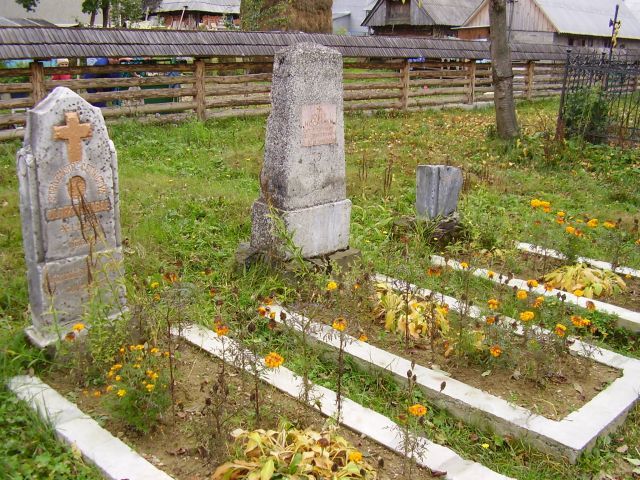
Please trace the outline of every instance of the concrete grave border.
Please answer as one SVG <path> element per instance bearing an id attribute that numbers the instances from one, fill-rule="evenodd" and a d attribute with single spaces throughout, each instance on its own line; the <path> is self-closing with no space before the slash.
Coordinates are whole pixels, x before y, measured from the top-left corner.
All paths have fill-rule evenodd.
<path id="1" fill-rule="evenodd" d="M 571 349 L 574 354 L 585 356 L 590 352 L 590 358 L 605 365 L 622 370 L 623 375 L 581 408 L 559 421 L 549 419 L 450 377 L 445 372 L 417 365 L 413 369 L 417 378 L 417 384 L 430 400 L 464 421 L 521 438 L 548 453 L 565 456 L 572 462 L 576 462 L 581 453 L 593 447 L 597 439 L 623 423 L 629 411 L 638 400 L 640 391 L 640 361 L 606 350 L 597 348 L 575 339 Z M 406 371 L 412 367 L 410 361 L 347 335 L 343 346 L 345 353 L 367 366 L 381 369 L 393 374 L 398 380 L 406 381 Z M 331 326 L 311 321 L 302 316 L 276 305 L 270 307 L 275 313 L 276 320 L 282 323 L 280 312 L 285 311 L 285 323 L 299 331 L 306 324 L 309 338 L 335 348 L 339 348 L 339 338 Z M 400 280 L 378 274 L 374 280 L 388 283 L 395 289 L 409 288 L 418 295 L 429 297 L 432 292 Z M 452 310 L 459 311 L 462 306 L 456 299 L 433 292 L 436 297 L 447 303 Z M 472 307 L 469 313 L 472 317 L 481 318 L 479 309 Z M 517 333 L 523 332 L 522 326 L 518 323 Z M 446 387 L 441 392 L 441 383 L 446 381 Z M 513 323 L 514 319 L 503 319 L 508 323 Z"/>
<path id="2" fill-rule="evenodd" d="M 572 293 L 554 289 L 548 291 L 542 286 L 529 288 L 526 280 L 515 278 L 502 282 L 508 276 L 495 271 L 492 278 L 489 277 L 489 270 L 481 268 L 472 268 L 468 269 L 474 276 L 487 279 L 495 283 L 530 291 L 542 296 L 555 297 L 559 294 L 566 296 L 566 301 L 586 309 L 587 307 L 587 302 L 592 302 L 598 311 L 617 316 L 616 323 L 619 327 L 627 329 L 635 333 L 640 331 L 640 313 L 638 312 L 600 301 L 583 297 L 578 297 Z M 431 264 L 438 266 L 447 266 L 455 270 L 462 271 L 467 269 L 463 268 L 460 263 L 454 260 L 447 260 L 443 257 L 436 255 L 431 255 Z"/>
<path id="3" fill-rule="evenodd" d="M 423 437 L 416 437 L 416 463 L 433 471 L 447 472 L 445 478 L 451 480 L 505 480 L 510 478 L 492 471 L 478 463 L 466 460 L 450 449 L 432 442 Z M 347 398 L 343 398 L 340 423 L 380 444 L 402 456 L 404 438 L 401 428 L 390 419 Z M 248 352 L 231 338 L 219 336 L 207 328 L 196 325 L 191 325 L 185 328 L 173 330 L 174 335 L 179 336 L 195 346 L 236 367 L 243 362 L 232 362 L 232 356 Z M 276 369 L 266 369 L 261 375 L 262 380 L 294 398 L 300 398 L 304 388 L 303 378 L 283 366 Z M 313 400 L 311 407 L 330 417 L 337 415 L 336 393 L 324 387 L 312 384 L 310 395 Z M 247 365 L 245 370 L 252 371 L 251 366 Z M 264 365 L 263 360 L 256 360 Z"/>
<path id="4" fill-rule="evenodd" d="M 87 462 L 97 467 L 105 478 L 119 480 L 129 478 L 137 480 L 173 480 L 173 478 L 153 465 L 124 443 L 106 430 L 99 426 L 97 422 L 82 412 L 79 408 L 37 377 L 17 376 L 10 379 L 7 383 L 8 388 L 19 398 L 27 403 L 30 408 L 38 413 L 41 418 L 51 424 L 57 437 L 69 445 L 77 448 Z"/>
<path id="5" fill-rule="evenodd" d="M 619 266 L 614 269 L 611 263 L 603 261 L 580 256 L 576 258 L 576 263 L 585 263 L 591 266 L 604 270 L 612 271 L 619 274 L 625 275 L 629 275 L 636 278 L 640 278 L 640 271 L 629 267 Z M 560 252 L 553 249 L 546 248 L 536 245 L 523 242 L 517 242 L 516 248 L 524 252 L 532 253 L 551 258 L 562 260 L 567 260 L 566 256 Z"/>

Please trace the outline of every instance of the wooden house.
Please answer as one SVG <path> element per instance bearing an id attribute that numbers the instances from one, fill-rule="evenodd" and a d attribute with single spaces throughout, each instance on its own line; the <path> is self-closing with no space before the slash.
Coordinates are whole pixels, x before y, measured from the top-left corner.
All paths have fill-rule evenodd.
<path id="1" fill-rule="evenodd" d="M 518 0 L 507 4 L 507 18 L 510 41 L 516 43 L 552 44 L 567 46 L 581 46 L 599 48 L 609 47 L 612 29 L 609 23 L 614 16 L 616 3 L 619 7 L 618 18 L 621 22 L 617 45 L 622 48 L 640 48 L 640 22 L 622 0 Z M 489 0 L 484 0 L 459 30 L 458 38 L 474 40 L 489 38 Z"/>
<path id="2" fill-rule="evenodd" d="M 421 36 L 442 38 L 447 37 L 456 37 L 458 31 L 454 28 L 462 26 L 467 19 L 477 8 L 482 0 L 378 0 L 361 24 L 367 26 L 374 35 L 394 35 Z"/>
<path id="3" fill-rule="evenodd" d="M 159 23 L 170 29 L 182 29 L 193 30 L 197 29 L 216 30 L 224 30 L 234 26 L 239 26 L 240 0 L 162 0 L 152 13 L 158 19 Z"/>

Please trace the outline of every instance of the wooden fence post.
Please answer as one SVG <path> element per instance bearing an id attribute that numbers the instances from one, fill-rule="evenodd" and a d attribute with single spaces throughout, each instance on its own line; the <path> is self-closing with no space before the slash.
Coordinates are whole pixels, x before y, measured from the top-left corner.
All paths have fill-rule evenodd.
<path id="1" fill-rule="evenodd" d="M 195 68 L 194 72 L 195 82 L 195 90 L 196 114 L 199 121 L 206 121 L 206 102 L 205 79 L 205 61 L 201 58 L 195 59 Z"/>
<path id="2" fill-rule="evenodd" d="M 408 106 L 409 98 L 410 66 L 408 59 L 404 59 L 401 70 L 401 80 L 400 84 L 401 94 L 401 110 L 407 110 Z"/>
<path id="3" fill-rule="evenodd" d="M 45 79 L 44 68 L 42 62 L 37 61 L 33 61 L 30 65 L 30 80 L 32 84 L 32 96 L 33 106 L 35 106 L 42 100 L 46 97 L 46 92 Z"/>
<path id="4" fill-rule="evenodd" d="M 473 58 L 468 65 L 468 76 L 469 82 L 467 94 L 467 104 L 474 104 L 475 102 L 476 73 L 476 62 Z"/>
<path id="5" fill-rule="evenodd" d="M 526 97 L 529 101 L 533 96 L 534 79 L 535 67 L 535 61 L 527 61 L 527 74 Z"/>

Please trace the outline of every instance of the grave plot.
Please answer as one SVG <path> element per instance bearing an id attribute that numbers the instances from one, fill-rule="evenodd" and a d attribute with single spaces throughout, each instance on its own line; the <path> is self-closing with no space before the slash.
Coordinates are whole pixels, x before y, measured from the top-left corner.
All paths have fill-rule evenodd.
<path id="1" fill-rule="evenodd" d="M 566 339 L 567 355 L 553 357 L 556 363 L 575 365 L 575 371 L 565 367 L 562 371 L 568 378 L 562 378 L 564 384 L 551 383 L 546 390 L 550 393 L 544 398 L 539 385 L 520 391 L 520 399 L 508 385 L 512 383 L 513 369 L 507 371 L 497 363 L 473 371 L 458 368 L 447 361 L 447 355 L 436 355 L 428 340 L 418 343 L 414 328 L 422 328 L 417 321 L 406 328 L 411 342 L 396 338 L 394 330 L 387 334 L 367 320 L 345 319 L 325 307 L 314 312 L 311 319 L 276 305 L 271 305 L 268 312 L 275 320 L 321 344 L 327 345 L 344 352 L 365 365 L 390 372 L 398 379 L 406 381 L 406 371 L 412 368 L 416 372 L 418 384 L 430 400 L 461 419 L 505 434 L 519 437 L 550 453 L 564 456 L 574 461 L 585 451 L 593 447 L 597 439 L 615 429 L 638 400 L 640 361 L 572 339 Z M 396 303 L 405 294 L 418 295 L 422 302 L 413 297 L 405 297 L 413 312 L 432 301 L 434 310 L 446 308 L 482 323 L 491 321 L 514 333 L 513 342 L 526 335 L 557 339 L 557 332 L 549 332 L 535 326 L 528 331 L 526 327 L 507 317 L 483 317 L 479 309 L 452 298 L 384 276 L 375 278 L 397 292 Z M 492 356 L 497 358 L 503 353 L 500 346 L 488 347 Z M 542 409 L 534 403 L 542 400 L 553 408 Z M 438 316 L 435 321 L 448 322 L 447 316 Z M 381 323 L 390 322 L 388 314 Z M 453 342 L 453 338 L 447 337 L 446 343 Z"/>

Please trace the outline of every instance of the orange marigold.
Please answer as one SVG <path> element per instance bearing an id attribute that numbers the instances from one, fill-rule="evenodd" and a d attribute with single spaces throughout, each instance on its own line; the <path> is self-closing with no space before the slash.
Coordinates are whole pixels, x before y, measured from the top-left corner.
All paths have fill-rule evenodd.
<path id="1" fill-rule="evenodd" d="M 518 290 L 516 294 L 516 297 L 520 300 L 526 300 L 528 296 L 527 292 L 524 290 Z"/>
<path id="2" fill-rule="evenodd" d="M 492 357 L 497 358 L 502 355 L 502 350 L 500 346 L 496 345 L 495 345 L 491 347 L 490 347 L 489 351 Z"/>
<path id="3" fill-rule="evenodd" d="M 265 358 L 265 365 L 269 368 L 277 368 L 283 364 L 284 363 L 284 359 L 282 356 L 275 352 L 270 352 Z"/>
<path id="4" fill-rule="evenodd" d="M 564 337 L 566 333 L 567 328 L 565 325 L 561 324 L 557 324 L 555 327 L 554 332 L 557 336 L 562 337 Z"/>
<path id="5" fill-rule="evenodd" d="M 335 330 L 342 332 L 346 329 L 347 325 L 346 319 L 342 317 L 338 317 L 333 321 L 332 326 Z"/>
<path id="6" fill-rule="evenodd" d="M 417 417 L 421 417 L 425 415 L 427 413 L 427 409 L 424 405 L 420 404 L 414 404 L 408 408 L 408 412 L 413 416 Z"/>
<path id="7" fill-rule="evenodd" d="M 519 316 L 521 321 L 526 322 L 533 320 L 534 316 L 535 318 L 535 313 L 531 311 L 523 311 L 525 312 L 521 312 Z"/>
<path id="8" fill-rule="evenodd" d="M 500 304 L 500 302 L 496 299 L 489 299 L 487 303 L 490 310 L 496 310 L 499 308 Z"/>

